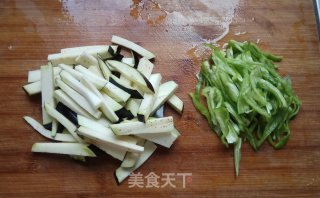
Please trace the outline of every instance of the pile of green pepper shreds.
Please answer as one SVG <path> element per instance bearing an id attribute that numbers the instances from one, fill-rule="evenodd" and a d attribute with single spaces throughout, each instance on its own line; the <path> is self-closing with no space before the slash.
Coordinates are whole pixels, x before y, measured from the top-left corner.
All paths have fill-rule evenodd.
<path id="1" fill-rule="evenodd" d="M 301 103 L 293 91 L 290 78 L 286 77 L 282 78 L 277 72 L 277 68 L 274 62 L 280 62 L 282 58 L 262 51 L 254 44 L 247 42 L 239 42 L 230 40 L 226 49 L 222 51 L 211 45 L 206 45 L 213 49 L 210 58 L 202 62 L 200 74 L 197 75 L 198 81 L 196 88 L 195 93 L 190 93 L 193 103 L 196 108 L 208 121 L 210 126 L 213 130 L 220 137 L 223 144 L 227 147 L 232 143 L 234 146 L 234 156 L 235 172 L 237 176 L 239 172 L 239 163 L 241 156 L 241 146 L 243 141 L 248 141 L 254 150 L 258 150 L 266 139 L 275 149 L 280 149 L 284 147 L 290 136 L 289 121 L 298 113 Z M 206 100 L 206 105 L 202 103 L 202 95 Z"/>

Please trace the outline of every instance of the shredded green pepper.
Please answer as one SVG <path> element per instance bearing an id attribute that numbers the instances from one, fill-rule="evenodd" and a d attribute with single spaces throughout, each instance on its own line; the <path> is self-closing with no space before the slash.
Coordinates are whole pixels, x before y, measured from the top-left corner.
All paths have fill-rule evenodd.
<path id="1" fill-rule="evenodd" d="M 225 146 L 233 145 L 234 149 L 234 155 L 235 173 L 237 177 L 239 173 L 239 166 L 241 155 L 241 146 L 243 142 L 248 141 L 254 150 L 258 150 L 266 140 L 276 149 L 282 149 L 286 144 L 290 135 L 289 122 L 299 111 L 301 103 L 292 88 L 291 81 L 289 77 L 282 78 L 277 72 L 277 67 L 274 62 L 280 62 L 283 58 L 263 51 L 253 44 L 249 42 L 241 42 L 230 40 L 225 50 L 221 50 L 210 44 L 205 45 L 211 48 L 212 52 L 210 57 L 202 62 L 201 69 L 198 76 L 198 82 L 195 93 L 189 93 L 193 103 L 196 108 L 208 121 L 211 128 L 218 135 Z M 206 100 L 206 105 L 201 102 L 203 96 Z"/>

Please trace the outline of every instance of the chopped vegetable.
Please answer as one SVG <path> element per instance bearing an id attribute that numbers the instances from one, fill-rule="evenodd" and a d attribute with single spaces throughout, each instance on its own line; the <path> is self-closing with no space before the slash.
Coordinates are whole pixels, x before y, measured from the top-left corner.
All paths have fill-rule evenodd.
<path id="1" fill-rule="evenodd" d="M 89 54 L 85 51 L 82 54 L 76 58 L 76 63 L 86 67 L 88 68 L 93 65 L 94 66 L 98 66 L 98 60 L 93 56 Z"/>
<path id="2" fill-rule="evenodd" d="M 121 164 L 121 167 L 128 168 L 130 168 L 134 166 L 138 160 L 140 156 L 141 153 L 129 152 L 128 151 L 124 159 Z M 140 139 L 137 143 L 137 145 L 142 146 L 144 146 L 146 140 L 144 139 Z"/>
<path id="3" fill-rule="evenodd" d="M 109 155 L 118 160 L 123 161 L 126 155 L 127 151 L 125 150 L 120 149 L 111 145 L 100 142 L 90 139 L 86 139 L 86 143 L 87 142 L 94 145 Z"/>
<path id="4" fill-rule="evenodd" d="M 69 65 L 63 64 L 59 64 L 58 67 L 67 72 L 77 79 L 78 80 L 80 80 L 83 76 L 83 74 L 81 72 L 77 71 L 73 68 L 74 67 Z"/>
<path id="5" fill-rule="evenodd" d="M 101 108 L 102 103 L 101 99 L 93 93 L 87 88 L 82 85 L 79 81 L 70 74 L 64 71 L 63 70 L 60 74 L 62 81 L 63 81 L 72 88 L 76 91 L 78 92 L 89 101 L 90 105 L 95 109 L 98 109 L 100 106 Z"/>
<path id="6" fill-rule="evenodd" d="M 164 116 L 164 107 L 162 104 L 162 106 L 158 108 L 158 109 L 153 115 L 153 117 L 158 118 L 163 118 Z"/>
<path id="7" fill-rule="evenodd" d="M 147 79 L 149 79 L 154 67 L 154 64 L 149 61 L 149 60 L 145 58 L 141 58 L 139 61 L 139 63 L 137 67 L 137 70 L 143 74 Z"/>
<path id="8" fill-rule="evenodd" d="M 152 108 L 151 115 L 157 111 L 166 101 L 170 102 L 170 97 L 171 99 L 174 93 L 178 87 L 178 85 L 173 81 L 169 81 L 160 85 L 156 100 L 155 100 L 154 104 Z"/>
<path id="9" fill-rule="evenodd" d="M 124 58 L 120 61 L 128 65 L 133 67 L 134 65 L 134 58 Z"/>
<path id="10" fill-rule="evenodd" d="M 44 108 L 45 103 L 53 107 L 55 106 L 55 103 L 53 95 L 54 91 L 54 81 L 53 76 L 54 78 L 53 69 L 53 68 L 51 64 L 47 64 L 49 65 L 41 66 L 41 89 L 42 109 L 42 116 L 43 124 L 47 124 L 52 122 L 53 120 L 51 116 L 49 115 L 48 114 Z"/>
<path id="11" fill-rule="evenodd" d="M 129 168 L 120 167 L 115 171 L 115 175 L 118 183 L 120 183 L 126 178 L 135 170 L 141 166 L 153 153 L 156 150 L 157 146 L 153 143 L 149 141 L 146 141 L 144 145 L 145 150 L 141 153 L 139 158 L 138 160 L 133 167 Z"/>
<path id="12" fill-rule="evenodd" d="M 174 128 L 173 119 L 170 115 L 169 117 L 159 118 L 152 118 L 148 119 L 145 123 L 138 121 L 131 121 L 123 122 L 118 124 L 114 124 L 110 125 L 110 127 L 116 135 L 127 135 L 140 134 L 144 134 L 149 133 L 147 134 L 156 133 L 167 133 L 171 132 Z"/>
<path id="13" fill-rule="evenodd" d="M 143 152 L 144 148 L 140 146 L 134 145 L 136 144 L 129 143 L 118 138 L 114 136 L 111 136 L 107 135 L 104 133 L 99 132 L 93 129 L 90 129 L 82 126 L 78 128 L 78 133 L 90 139 L 91 139 L 107 144 L 109 144 L 115 147 L 119 147 L 121 149 L 132 152 L 139 152 L 137 153 Z"/>
<path id="14" fill-rule="evenodd" d="M 24 120 L 29 124 L 37 131 L 42 135 L 47 138 L 52 140 L 64 142 L 77 142 L 73 137 L 72 135 L 68 134 L 57 133 L 53 138 L 51 135 L 51 131 L 50 131 L 46 129 L 38 122 L 32 118 L 27 116 L 23 116 Z"/>
<path id="15" fill-rule="evenodd" d="M 115 69 L 123 75 L 128 79 L 132 81 L 138 85 L 136 86 L 138 86 L 146 92 L 150 93 L 154 93 L 154 89 L 152 85 L 147 78 L 143 75 L 137 70 L 121 62 L 112 60 L 108 60 L 107 62 Z"/>
<path id="16" fill-rule="evenodd" d="M 28 83 L 34 83 L 32 82 L 40 81 L 41 79 L 41 69 L 39 69 L 37 70 L 29 71 L 28 74 Z M 59 67 L 55 67 L 53 68 L 54 72 L 54 76 L 56 76 L 60 73 L 61 69 Z"/>
<path id="17" fill-rule="evenodd" d="M 241 146 L 244 141 L 248 141 L 254 150 L 258 150 L 266 139 L 276 150 L 284 147 L 288 140 L 290 135 L 289 122 L 298 112 L 300 108 L 300 101 L 294 93 L 292 87 L 290 78 L 286 77 L 282 78 L 277 72 L 277 68 L 274 62 L 280 62 L 282 58 L 262 51 L 254 44 L 247 42 L 239 42 L 232 40 L 228 44 L 226 51 L 221 51 L 212 45 L 208 45 L 212 50 L 211 56 L 202 62 L 195 93 L 190 93 L 193 103 L 196 108 L 208 121 L 210 126 L 217 134 L 225 146 L 234 145 L 234 154 L 235 172 L 237 176 L 239 172 L 240 152 Z M 206 99 L 206 105 L 201 102 L 201 95 Z"/>
<path id="18" fill-rule="evenodd" d="M 96 157 L 96 156 L 91 149 L 90 150 L 86 144 L 78 143 L 34 143 L 32 147 L 32 152 L 49 153 L 65 154 L 70 155 L 83 156 L 92 157 Z"/>
<path id="19" fill-rule="evenodd" d="M 114 35 L 113 37 L 112 35 L 112 42 L 119 45 L 126 47 L 134 51 L 142 56 L 148 58 L 146 59 L 150 59 L 155 58 L 155 55 L 142 47 L 126 39 Z"/>
<path id="20" fill-rule="evenodd" d="M 146 133 L 136 134 L 136 136 L 150 141 L 165 147 L 168 148 L 170 148 L 174 141 L 180 136 L 179 132 L 177 132 L 177 129 L 173 129 L 172 131 L 168 133 L 163 133 L 151 134 Z"/>
<path id="21" fill-rule="evenodd" d="M 60 89 L 59 90 L 55 90 L 54 95 L 54 96 L 56 99 L 58 101 L 62 103 L 72 110 L 72 111 L 76 112 L 76 113 L 87 117 L 91 117 L 91 115 L 84 109 L 68 96 L 65 92 Z"/>
<path id="22" fill-rule="evenodd" d="M 120 78 L 123 77 L 123 75 L 119 78 L 113 75 L 112 75 L 110 79 L 109 80 L 112 84 L 116 86 L 125 91 L 131 95 L 131 98 L 140 99 L 144 98 L 143 97 L 139 91 L 124 82 L 124 78 Z M 127 79 L 125 80 L 127 80 L 131 83 L 132 82 Z"/>
<path id="23" fill-rule="evenodd" d="M 69 86 L 60 79 L 56 79 L 56 82 L 58 86 L 62 90 L 75 102 L 89 113 L 94 117 L 98 119 L 99 118 L 100 118 L 102 113 L 96 109 L 93 108 L 88 101 L 84 97 Z"/>
<path id="24" fill-rule="evenodd" d="M 157 98 L 160 84 L 162 77 L 159 73 L 155 74 L 152 74 L 149 79 L 150 82 L 154 89 L 154 93 L 150 94 L 151 93 L 145 93 L 143 97 L 145 97 L 144 98 L 141 103 L 138 112 L 138 119 L 143 122 L 146 122 L 152 110 L 152 108 Z"/>
<path id="25" fill-rule="evenodd" d="M 45 109 L 49 115 L 53 117 L 54 118 L 66 128 L 70 133 L 78 142 L 82 143 L 84 141 L 74 132 L 76 132 L 77 128 L 73 123 L 60 113 L 52 107 L 50 105 L 46 104 L 45 105 Z"/>
<path id="26" fill-rule="evenodd" d="M 179 85 L 172 81 L 161 83 L 162 76 L 158 74 L 151 74 L 155 65 L 148 60 L 155 57 L 151 52 L 132 42 L 114 35 L 111 41 L 122 46 L 96 45 L 61 49 L 60 53 L 48 55 L 48 65 L 44 66 L 39 70 L 29 71 L 28 76 L 28 84 L 22 87 L 30 95 L 41 93 L 42 99 L 42 110 L 45 126 L 28 116 L 24 116 L 25 121 L 43 136 L 60 143 L 35 143 L 32 148 L 32 152 L 63 154 L 69 155 L 73 159 L 85 162 L 86 157 L 95 157 L 94 151 L 89 148 L 90 143 L 114 158 L 122 161 L 120 168 L 116 172 L 116 178 L 120 183 L 133 171 L 142 165 L 151 155 L 157 147 L 154 143 L 169 148 L 180 135 L 174 126 L 172 116 L 164 117 L 163 113 L 164 105 L 174 93 Z M 121 53 L 122 47 L 128 48 L 131 52 L 131 57 L 125 57 Z"/>
<path id="27" fill-rule="evenodd" d="M 91 91 L 97 96 L 99 97 L 102 102 L 101 106 L 100 108 L 103 113 L 106 117 L 107 118 L 112 122 L 116 122 L 120 119 L 119 118 L 112 109 L 111 106 L 112 105 L 109 105 L 102 95 L 92 83 L 84 77 L 81 79 L 81 83 Z"/>
<path id="28" fill-rule="evenodd" d="M 30 96 L 41 93 L 41 81 L 37 81 L 32 83 L 31 83 L 23 86 L 24 91 Z"/>
<path id="29" fill-rule="evenodd" d="M 141 99 L 129 99 L 127 103 L 126 104 L 126 109 L 128 109 L 132 114 L 132 115 L 136 117 L 138 113 L 139 108 L 141 103 Z"/>
<path id="30" fill-rule="evenodd" d="M 176 111 L 180 114 L 182 114 L 184 107 L 183 102 L 178 96 L 174 95 L 172 95 L 168 100 L 168 104 Z"/>

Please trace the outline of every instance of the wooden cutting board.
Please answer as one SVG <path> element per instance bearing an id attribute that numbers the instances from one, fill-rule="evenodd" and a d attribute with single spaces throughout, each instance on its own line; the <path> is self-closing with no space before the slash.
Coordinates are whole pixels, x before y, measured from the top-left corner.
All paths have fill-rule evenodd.
<path id="1" fill-rule="evenodd" d="M 116 2 L 111 0 L 84 1 L 1 0 L 0 5 L 0 169 L 0 197 L 141 197 L 259 197 L 320 197 L 320 127 L 319 116 L 320 76 L 319 45 L 312 1 L 308 0 L 257 1 L 249 0 L 209 1 L 161 1 L 157 2 L 130 0 Z M 131 187 L 127 179 L 120 185 L 116 184 L 113 172 L 121 163 L 98 151 L 98 158 L 89 160 L 85 163 L 76 162 L 65 156 L 41 154 L 34 154 L 29 151 L 33 143 L 47 141 L 35 132 L 22 120 L 22 116 L 28 115 L 40 120 L 41 116 L 39 96 L 29 98 L 21 88 L 27 81 L 27 71 L 46 63 L 47 54 L 59 52 L 60 48 L 98 44 L 109 44 L 113 34 L 127 38 L 140 44 L 156 54 L 155 71 L 163 73 L 163 80 L 174 80 L 180 85 L 177 94 L 185 102 L 185 111 L 181 117 L 167 106 L 165 114 L 174 116 L 175 122 L 182 135 L 170 150 L 159 147 L 153 156 L 136 172 L 146 176 L 152 172 L 165 180 L 165 175 L 172 174 L 174 187 L 170 186 L 147 188 L 145 178 L 143 188 Z M 291 123 L 292 135 L 285 149 L 277 151 L 273 149 L 266 143 L 259 152 L 254 152 L 247 144 L 243 145 L 239 177 L 235 179 L 233 168 L 233 150 L 224 148 L 214 133 L 211 132 L 204 118 L 196 112 L 187 94 L 195 88 L 195 75 L 198 70 L 204 51 L 201 43 L 212 41 L 223 34 L 228 23 L 232 19 L 229 34 L 218 42 L 222 45 L 230 39 L 257 41 L 262 48 L 284 57 L 283 62 L 279 64 L 281 74 L 287 74 L 292 77 L 294 89 L 302 102 L 302 108 L 298 116 Z M 180 175 L 186 173 L 193 174 L 186 181 L 185 189 Z"/>

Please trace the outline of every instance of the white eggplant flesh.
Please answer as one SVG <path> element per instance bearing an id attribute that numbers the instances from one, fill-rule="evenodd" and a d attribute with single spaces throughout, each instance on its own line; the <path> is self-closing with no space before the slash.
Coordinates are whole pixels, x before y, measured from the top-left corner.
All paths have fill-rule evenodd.
<path id="1" fill-rule="evenodd" d="M 98 121 L 94 120 L 81 116 L 78 115 L 77 117 L 79 125 L 85 128 L 90 129 L 96 132 L 102 133 L 103 135 L 108 136 L 115 138 L 119 140 L 125 141 L 129 143 L 136 144 L 140 138 L 132 136 L 116 136 L 109 127 L 104 125 Z"/>
<path id="2" fill-rule="evenodd" d="M 89 67 L 88 70 L 96 75 L 101 78 L 104 78 L 103 74 L 102 73 L 102 72 L 98 66 L 95 66 L 93 65 Z"/>
<path id="3" fill-rule="evenodd" d="M 54 96 L 56 99 L 58 101 L 62 103 L 76 113 L 80 115 L 85 116 L 91 118 L 92 116 L 84 109 L 79 105 L 70 97 L 62 90 L 60 88 L 59 90 L 55 90 L 54 95 Z"/>
<path id="4" fill-rule="evenodd" d="M 115 123 L 113 122 L 118 122 L 119 120 L 119 118 L 111 108 L 112 107 L 108 106 L 105 100 L 101 100 L 103 101 L 101 108 L 101 110 L 106 117 L 112 122 Z"/>
<path id="5" fill-rule="evenodd" d="M 169 98 L 173 96 L 175 91 L 177 90 L 178 86 L 174 81 L 169 81 L 160 85 L 158 92 L 157 97 L 152 108 L 150 115 L 153 115 Z"/>
<path id="6" fill-rule="evenodd" d="M 94 140 L 86 138 L 86 140 L 85 141 L 95 145 L 96 146 L 108 154 L 117 159 L 121 161 L 123 161 L 124 158 L 127 152 L 126 149 L 115 147 L 112 145 L 101 142 Z M 105 124 L 95 120 L 89 119 L 85 117 L 78 115 L 78 123 L 79 125 L 105 134 L 111 136 L 115 137 L 115 136 L 111 130 L 106 128 L 109 126 Z M 134 144 L 138 141 L 136 138 L 127 136 L 128 137 L 122 138 L 116 138 L 118 139 L 126 141 L 131 143 Z"/>
<path id="7" fill-rule="evenodd" d="M 42 80 L 41 79 L 41 69 L 37 69 L 39 70 L 33 70 L 28 72 L 28 83 L 32 83 L 38 81 Z M 53 67 L 54 76 L 57 76 L 61 70 L 59 67 Z"/>
<path id="8" fill-rule="evenodd" d="M 94 117 L 97 119 L 99 119 L 101 116 L 101 112 L 93 108 L 86 98 L 85 98 L 80 94 L 73 89 L 61 80 L 60 79 L 56 79 L 56 82 L 59 87 L 71 98 L 79 105 L 83 108 Z"/>
<path id="9" fill-rule="evenodd" d="M 76 63 L 75 59 L 79 56 L 79 54 L 78 52 L 74 52 L 70 51 L 72 52 L 61 53 L 53 54 L 49 54 L 48 57 L 48 61 L 52 63 L 53 66 L 57 66 L 58 64 L 63 63 L 69 65 L 77 64 Z"/>
<path id="10" fill-rule="evenodd" d="M 101 124 L 107 127 L 109 127 L 110 124 L 112 124 L 107 118 L 103 117 L 102 117 L 98 119 L 93 118 L 95 119 L 92 120 L 96 121 L 96 122 Z"/>
<path id="11" fill-rule="evenodd" d="M 78 128 L 78 132 L 79 134 L 84 136 L 87 138 L 91 139 L 108 144 L 112 145 L 112 146 L 132 152 L 136 152 L 140 153 L 143 152 L 144 148 L 135 144 L 130 143 L 126 141 L 116 138 L 118 137 L 113 137 L 97 131 L 93 130 L 95 129 L 90 129 L 82 126 Z"/>
<path id="12" fill-rule="evenodd" d="M 140 156 L 140 153 L 127 152 L 127 153 L 121 164 L 121 167 L 128 168 L 134 167 L 134 166 L 137 162 Z M 144 146 L 145 142 L 145 139 L 142 139 L 137 142 L 137 145 L 142 146 Z"/>
<path id="13" fill-rule="evenodd" d="M 77 118 L 79 126 L 83 126 L 88 128 L 95 129 L 99 131 L 105 131 L 105 128 L 109 128 L 109 125 L 103 124 L 100 122 L 96 120 L 91 119 L 84 116 L 78 115 L 77 114 Z"/>
<path id="14" fill-rule="evenodd" d="M 118 160 L 123 161 L 126 155 L 127 151 L 123 149 L 120 149 L 109 144 L 106 144 L 101 142 L 86 138 L 86 142 L 90 142 L 89 143 L 94 145 L 109 155 Z"/>
<path id="15" fill-rule="evenodd" d="M 89 147 L 85 144 L 79 143 L 34 143 L 31 150 L 32 152 L 47 153 L 62 154 L 69 155 L 84 156 L 87 157 L 96 157 L 96 156 L 92 150 L 88 148 Z"/>
<path id="16" fill-rule="evenodd" d="M 97 89 L 89 80 L 84 77 L 81 79 L 81 83 L 91 91 L 98 97 L 99 97 L 102 102 L 101 106 L 100 108 L 102 112 L 111 122 L 115 122 L 119 121 L 119 118 L 115 113 L 112 108 L 107 102 L 100 92 Z"/>
<path id="17" fill-rule="evenodd" d="M 111 138 L 114 138 L 120 141 L 124 141 L 131 144 L 136 144 L 140 138 L 132 136 L 118 136 L 114 135 L 111 129 L 104 126 L 100 124 L 93 120 L 89 120 L 83 119 L 84 120 L 80 120 L 79 124 L 82 128 L 79 130 L 83 132 L 82 133 L 86 130 L 89 131 L 93 131 L 93 133 L 100 133 L 100 135 L 107 136 Z M 126 149 L 125 147 L 117 146 L 119 149 Z M 110 145 L 113 146 L 115 145 Z M 92 139 L 94 139 L 93 137 Z M 95 140 L 97 140 L 96 138 Z M 102 141 L 101 139 L 100 141 Z"/>
<path id="18" fill-rule="evenodd" d="M 102 103 L 101 99 L 99 98 L 87 88 L 82 85 L 79 81 L 70 74 L 64 71 L 63 70 L 60 74 L 62 81 L 63 81 L 71 87 L 78 92 L 87 99 L 94 109 L 99 109 L 97 108 L 101 107 Z"/>
<path id="19" fill-rule="evenodd" d="M 64 64 L 58 64 L 58 67 L 62 69 L 62 70 L 67 72 L 77 79 L 78 80 L 80 80 L 83 76 L 83 74 L 79 72 L 74 69 L 73 70 L 73 66 L 71 66 Z"/>
<path id="20" fill-rule="evenodd" d="M 139 110 L 140 104 L 141 106 L 142 99 L 129 99 L 127 103 L 126 104 L 126 109 L 130 111 L 134 117 L 138 117 L 137 116 Z"/>
<path id="21" fill-rule="evenodd" d="M 108 82 L 108 81 L 102 78 L 101 78 L 83 66 L 81 65 L 77 65 L 76 67 L 75 65 L 75 70 L 80 73 L 93 83 L 97 88 L 99 90 L 101 90 Z M 80 80 L 79 78 L 78 80 Z"/>
<path id="22" fill-rule="evenodd" d="M 51 136 L 54 137 L 56 136 L 58 129 L 58 124 L 59 124 L 54 118 L 52 122 Z"/>
<path id="23" fill-rule="evenodd" d="M 100 133 L 101 135 L 110 137 L 120 139 L 115 136 L 110 128 L 106 127 L 103 126 L 98 123 L 96 123 L 92 120 L 90 121 L 86 120 L 82 120 L 82 123 L 78 125 L 83 128 L 79 129 L 81 130 L 78 129 L 78 133 L 80 130 L 80 133 L 86 133 L 86 131 L 94 131 L 91 133 Z M 90 126 L 89 124 L 90 122 Z M 134 139 L 133 137 L 132 139 Z"/>
<path id="24" fill-rule="evenodd" d="M 183 101 L 178 97 L 178 96 L 174 95 L 170 97 L 167 102 L 172 108 L 180 114 L 182 114 L 184 107 Z"/>
<path id="25" fill-rule="evenodd" d="M 97 58 L 99 53 L 99 55 L 100 57 L 104 59 L 112 57 L 112 56 L 109 51 L 110 46 L 111 47 L 113 51 L 117 51 L 117 47 L 119 46 L 112 45 L 114 46 L 102 45 L 96 45 L 92 46 L 86 46 L 76 47 L 61 49 L 61 53 L 68 53 L 72 52 L 73 53 L 77 56 L 81 55 L 84 51 L 93 56 Z"/>
<path id="26" fill-rule="evenodd" d="M 170 117 L 158 118 L 151 118 L 146 121 L 146 123 L 144 123 L 137 121 L 132 121 L 122 122 L 118 124 L 114 124 L 110 125 L 110 127 L 115 134 L 118 135 L 132 135 L 144 133 L 151 133 L 149 134 L 156 133 L 167 133 L 171 132 L 174 128 L 173 120 L 172 116 L 168 116 Z"/>
<path id="27" fill-rule="evenodd" d="M 102 93 L 102 95 L 104 99 L 108 106 L 110 106 L 110 107 L 113 111 L 117 111 L 121 109 L 122 108 L 124 107 L 119 103 L 117 102 L 108 95 L 104 93 Z"/>
<path id="28" fill-rule="evenodd" d="M 22 87 L 25 92 L 30 96 L 35 95 L 41 93 L 41 81 L 38 81 L 25 85 Z"/>
<path id="29" fill-rule="evenodd" d="M 75 132 L 77 129 L 77 127 L 69 120 L 63 115 L 51 106 L 47 104 L 45 104 L 45 109 L 49 115 L 53 117 L 55 119 L 67 129 L 70 133 L 78 142 L 82 143 L 83 141 Z"/>
<path id="30" fill-rule="evenodd" d="M 139 61 L 139 63 L 137 67 L 137 70 L 143 74 L 147 79 L 149 79 L 154 67 L 154 64 L 149 61 L 149 60 L 145 58 L 141 58 Z"/>
<path id="31" fill-rule="evenodd" d="M 84 52 L 97 58 L 99 53 L 99 56 L 104 59 L 112 57 L 112 56 L 109 52 L 109 47 L 104 47 L 95 49 L 93 48 L 86 49 L 85 47 L 83 48 L 79 47 L 81 48 L 75 49 L 77 48 L 71 49 L 72 48 L 66 49 L 64 49 L 63 52 L 54 54 L 49 54 L 48 57 L 48 61 L 52 63 L 55 66 L 61 63 L 67 64 L 70 65 L 76 64 L 76 58 L 82 54 Z M 113 47 L 113 49 L 116 49 L 116 47 Z"/>
<path id="32" fill-rule="evenodd" d="M 77 142 L 77 140 L 75 140 L 73 136 L 69 134 L 57 133 L 54 137 L 51 135 L 51 131 L 50 131 L 46 129 L 38 122 L 32 118 L 28 116 L 25 116 L 23 117 L 26 122 L 39 133 L 43 136 L 47 138 L 55 141 L 66 142 Z"/>
<path id="33" fill-rule="evenodd" d="M 42 118 L 43 124 L 48 124 L 52 122 L 53 120 L 51 116 L 47 113 L 44 107 L 44 106 L 47 102 L 47 104 L 53 107 L 55 106 L 55 103 L 53 95 L 54 91 L 54 79 L 53 68 L 51 64 L 47 64 L 49 65 L 41 66 L 41 90 L 42 110 Z"/>
<path id="34" fill-rule="evenodd" d="M 107 49 L 110 47 L 107 45 L 92 45 L 90 46 L 84 46 L 74 47 L 68 48 L 64 48 L 59 51 L 62 53 L 64 53 L 72 51 L 82 51 L 79 53 L 81 53 L 87 50 L 92 49 Z"/>
<path id="35" fill-rule="evenodd" d="M 133 87 L 132 84 L 134 84 L 123 75 L 119 76 L 121 77 L 119 78 L 113 75 L 111 75 L 109 79 L 109 82 L 131 95 L 130 97 L 136 99 L 143 99 L 143 92 L 138 89 L 137 87 Z"/>
<path id="36" fill-rule="evenodd" d="M 104 78 L 107 80 L 109 80 L 109 78 L 111 75 L 112 74 L 109 68 L 103 60 L 99 57 L 98 60 L 98 65 L 102 73 Z"/>
<path id="37" fill-rule="evenodd" d="M 150 141 L 165 147 L 168 148 L 170 148 L 174 142 L 179 136 L 176 132 L 178 130 L 174 129 L 172 132 L 168 133 L 164 133 L 146 134 L 136 134 L 136 136 Z"/>
<path id="38" fill-rule="evenodd" d="M 93 65 L 96 66 L 98 66 L 98 60 L 93 56 L 89 54 L 85 51 L 81 54 L 81 55 L 76 58 L 76 63 L 86 67 L 87 68 Z"/>
<path id="39" fill-rule="evenodd" d="M 115 176 L 117 181 L 119 184 L 127 178 L 131 173 L 137 169 L 149 159 L 149 157 L 153 154 L 157 147 L 155 144 L 149 141 L 146 141 L 144 145 L 144 152 L 142 153 L 141 154 L 138 160 L 134 166 L 130 168 L 119 167 L 115 172 Z"/>
<path id="40" fill-rule="evenodd" d="M 132 67 L 136 64 L 135 63 L 134 58 L 130 58 L 132 57 L 128 58 L 124 58 L 120 61 Z"/>
<path id="41" fill-rule="evenodd" d="M 149 51 L 142 47 L 126 39 L 122 38 L 118 36 L 113 35 L 112 38 L 111 42 L 121 46 L 125 47 L 134 51 L 142 56 L 148 58 L 146 59 L 151 59 L 155 58 L 155 55 Z"/>
<path id="42" fill-rule="evenodd" d="M 123 85 L 127 87 L 131 87 L 131 81 L 127 79 L 124 75 L 121 75 L 119 79 L 119 81 L 121 81 Z"/>
<path id="43" fill-rule="evenodd" d="M 152 74 L 149 79 L 154 89 L 154 94 L 146 93 L 144 95 L 144 99 L 143 99 L 139 108 L 138 115 L 138 119 L 143 122 L 145 122 L 149 117 L 152 110 L 152 108 L 157 98 L 159 88 L 161 81 L 162 78 L 160 74 L 159 73 L 157 74 Z"/>
<path id="44" fill-rule="evenodd" d="M 114 99 L 116 101 L 121 103 L 125 103 L 130 97 L 130 94 L 122 89 L 113 84 L 114 83 L 108 82 L 102 90 L 104 92 Z"/>
<path id="45" fill-rule="evenodd" d="M 80 66 L 76 66 L 75 69 L 80 72 L 90 81 L 96 86 L 96 88 L 103 91 L 116 100 L 116 101 L 121 102 L 125 102 L 130 98 L 130 94 L 104 79 L 96 75 L 84 67 L 79 65 Z"/>
<path id="46" fill-rule="evenodd" d="M 108 60 L 107 62 L 115 69 L 127 78 L 133 82 L 145 92 L 154 93 L 154 89 L 148 79 L 140 72 L 134 68 L 129 66 L 128 65 L 118 61 L 112 60 Z"/>

